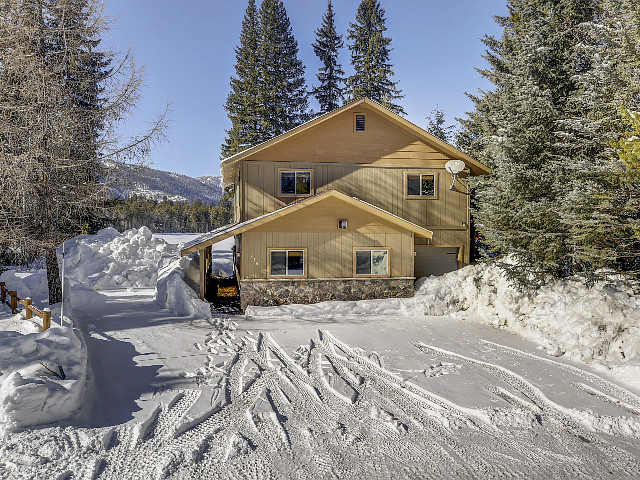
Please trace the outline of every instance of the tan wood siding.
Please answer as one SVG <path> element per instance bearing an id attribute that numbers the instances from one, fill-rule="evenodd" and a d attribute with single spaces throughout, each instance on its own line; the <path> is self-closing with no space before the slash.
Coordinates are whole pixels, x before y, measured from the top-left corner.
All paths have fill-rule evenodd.
<path id="1" fill-rule="evenodd" d="M 468 223 L 468 208 L 469 196 L 464 185 L 458 180 L 455 190 L 450 190 L 451 175 L 442 168 L 405 168 L 377 167 L 328 163 L 314 165 L 314 189 L 316 193 L 333 189 L 375 205 L 406 220 L 421 226 L 428 225 L 446 227 L 461 227 L 463 222 Z M 279 186 L 278 170 L 282 168 L 293 169 L 303 169 L 309 165 L 298 162 L 283 163 L 267 162 L 246 162 L 242 169 L 247 171 L 244 191 L 245 205 L 242 220 L 246 220 L 266 214 L 299 200 L 295 197 L 282 197 L 277 194 Z M 425 197 L 406 198 L 405 178 L 408 173 L 424 173 L 436 175 L 437 198 Z"/>
<path id="2" fill-rule="evenodd" d="M 390 277 L 413 277 L 413 238 L 411 233 L 305 233 L 277 232 L 251 232 L 242 233 L 244 253 L 241 257 L 242 279 L 267 279 L 268 252 L 269 248 L 287 249 L 305 248 L 307 252 L 306 265 L 309 278 L 353 278 L 353 247 L 389 247 Z M 408 256 L 405 252 L 412 252 Z"/>
<path id="3" fill-rule="evenodd" d="M 418 139 L 407 131 L 390 122 L 376 113 L 364 107 L 363 112 L 367 115 L 365 132 L 353 132 L 353 115 L 347 114 L 339 116 L 308 131 L 304 131 L 246 159 L 282 162 L 298 161 L 305 162 L 324 162 L 330 159 L 334 162 L 356 163 L 385 162 L 392 164 L 411 159 L 419 160 L 442 159 L 450 159 L 451 157 L 439 152 L 433 147 Z"/>

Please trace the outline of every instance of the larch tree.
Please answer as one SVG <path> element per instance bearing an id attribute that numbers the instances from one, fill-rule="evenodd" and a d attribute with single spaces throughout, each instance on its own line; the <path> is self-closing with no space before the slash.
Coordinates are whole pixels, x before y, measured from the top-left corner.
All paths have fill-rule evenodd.
<path id="1" fill-rule="evenodd" d="M 350 100 L 365 97 L 375 101 L 398 114 L 405 114 L 403 107 L 396 102 L 404 96 L 397 87 L 397 82 L 391 81 L 394 74 L 390 61 L 391 43 L 391 38 L 385 36 L 386 28 L 385 10 L 381 6 L 379 0 L 362 0 L 357 9 L 355 23 L 350 23 L 347 39 L 351 41 L 348 45 L 351 55 L 351 63 L 355 73 L 346 79 L 347 94 Z"/>
<path id="2" fill-rule="evenodd" d="M 259 141 L 267 141 L 295 127 L 308 120 L 308 95 L 304 74 L 305 68 L 298 56 L 298 45 L 293 35 L 289 19 L 282 0 L 263 0 L 260 9 L 260 39 L 258 49 L 260 114 Z"/>
<path id="3" fill-rule="evenodd" d="M 473 184 L 476 190 L 474 219 L 476 227 L 493 250 L 502 254 L 512 254 L 517 262 L 503 262 L 503 266 L 510 277 L 528 283 L 544 282 L 549 275 L 562 276 L 579 270 L 581 266 L 576 264 L 563 215 L 568 192 L 575 177 L 571 164 L 562 159 L 563 152 L 556 135 L 559 121 L 574 115 L 572 100 L 579 92 L 575 73 L 590 68 L 577 53 L 576 46 L 581 40 L 581 25 L 594 19 L 594 3 L 590 0 L 511 0 L 508 4 L 510 15 L 495 19 L 504 31 L 500 39 L 488 36 L 483 40 L 488 49 L 485 58 L 491 66 L 480 73 L 495 85 L 494 90 L 471 96 L 476 109 L 463 121 L 457 144 L 466 152 L 492 169 L 492 174 L 475 178 Z"/>
<path id="4" fill-rule="evenodd" d="M 110 192 L 110 179 L 117 165 L 146 154 L 164 127 L 161 119 L 146 135 L 123 144 L 117 134 L 119 126 L 137 100 L 142 77 L 130 58 L 113 69 L 109 66 L 115 57 L 113 53 L 99 50 L 100 37 L 107 29 L 101 5 L 97 0 L 7 0 L 0 5 L 0 59 L 0 157 L 7 168 L 3 173 L 0 194 L 0 247 L 17 252 L 26 260 L 44 255 L 46 262 L 50 304 L 61 301 L 61 288 L 56 249 L 61 242 L 80 233 L 82 223 L 101 209 Z"/>
<path id="5" fill-rule="evenodd" d="M 322 19 L 322 26 L 315 31 L 316 39 L 312 45 L 315 54 L 320 60 L 322 64 L 317 74 L 319 85 L 313 88 L 311 93 L 318 101 L 320 105 L 320 113 L 330 112 L 343 104 L 344 98 L 344 73 L 338 60 L 340 50 L 344 45 L 341 35 L 336 32 L 335 23 L 335 16 L 331 0 L 329 0 L 327 10 Z"/>
<path id="6" fill-rule="evenodd" d="M 231 128 L 226 131 L 227 135 L 222 146 L 222 157 L 225 158 L 261 142 L 260 125 L 261 106 L 260 101 L 260 70 L 258 58 L 258 53 L 260 42 L 260 29 L 258 11 L 254 0 L 249 0 L 243 21 L 239 44 L 235 50 L 236 56 L 235 73 L 230 82 L 231 90 L 228 96 L 224 107 L 231 122 Z"/>

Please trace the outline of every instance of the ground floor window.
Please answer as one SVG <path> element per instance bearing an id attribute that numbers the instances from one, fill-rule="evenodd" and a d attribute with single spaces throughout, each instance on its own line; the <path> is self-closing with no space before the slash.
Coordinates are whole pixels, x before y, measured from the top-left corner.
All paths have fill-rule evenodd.
<path id="1" fill-rule="evenodd" d="M 355 275 L 370 275 L 387 276 L 389 273 L 389 260 L 388 262 L 389 253 L 388 249 L 355 249 Z"/>
<path id="2" fill-rule="evenodd" d="M 279 250 L 273 249 L 269 251 L 270 267 L 269 265 L 270 276 L 305 276 L 305 250 Z"/>

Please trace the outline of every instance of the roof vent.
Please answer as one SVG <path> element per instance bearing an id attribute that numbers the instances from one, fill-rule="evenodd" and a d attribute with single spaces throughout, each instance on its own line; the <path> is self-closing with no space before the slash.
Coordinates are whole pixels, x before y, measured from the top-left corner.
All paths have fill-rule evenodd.
<path id="1" fill-rule="evenodd" d="M 355 130 L 356 132 L 361 131 L 365 131 L 365 115 L 363 114 L 356 114 L 355 117 Z"/>

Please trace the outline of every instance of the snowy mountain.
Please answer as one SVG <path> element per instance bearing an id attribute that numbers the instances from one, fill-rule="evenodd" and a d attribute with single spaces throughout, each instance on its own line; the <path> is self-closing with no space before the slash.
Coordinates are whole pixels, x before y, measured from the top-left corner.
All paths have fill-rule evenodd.
<path id="1" fill-rule="evenodd" d="M 128 179 L 127 185 L 120 190 L 123 195 L 129 197 L 134 194 L 158 201 L 162 201 L 165 196 L 173 202 L 193 201 L 199 199 L 204 202 L 211 202 L 216 203 L 221 199 L 223 191 L 220 177 L 212 176 L 206 176 L 195 178 L 182 174 L 164 171 L 147 167 L 131 168 L 127 175 Z"/>

